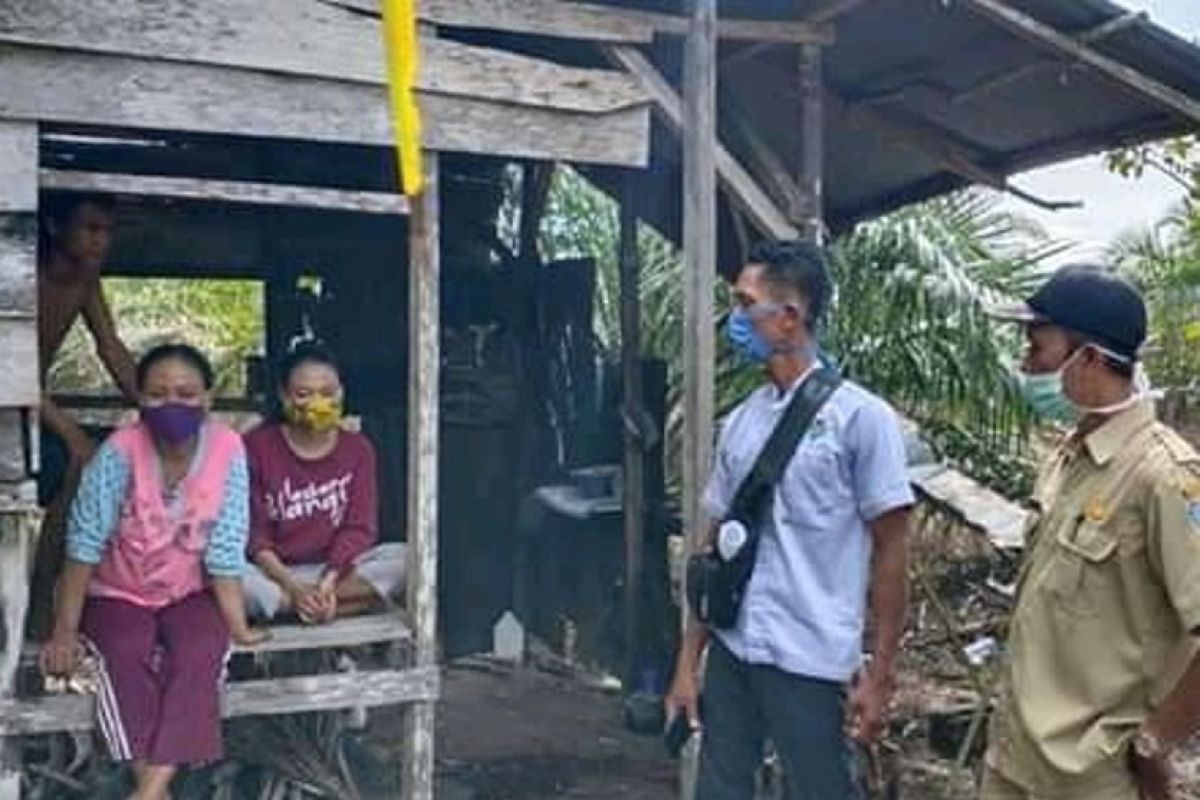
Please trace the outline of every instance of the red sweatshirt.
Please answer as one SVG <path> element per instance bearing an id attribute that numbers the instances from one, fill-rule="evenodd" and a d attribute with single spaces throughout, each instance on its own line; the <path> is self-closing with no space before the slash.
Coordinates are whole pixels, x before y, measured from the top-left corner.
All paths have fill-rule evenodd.
<path id="1" fill-rule="evenodd" d="M 262 550 L 271 550 L 286 564 L 324 564 L 344 575 L 352 566 L 355 559 L 377 542 L 376 454 L 368 439 L 360 433 L 341 431 L 335 449 L 322 459 L 303 459 L 290 449 L 278 423 L 267 423 L 246 434 L 245 443 L 250 476 L 251 516 L 248 551 L 252 559 Z"/>

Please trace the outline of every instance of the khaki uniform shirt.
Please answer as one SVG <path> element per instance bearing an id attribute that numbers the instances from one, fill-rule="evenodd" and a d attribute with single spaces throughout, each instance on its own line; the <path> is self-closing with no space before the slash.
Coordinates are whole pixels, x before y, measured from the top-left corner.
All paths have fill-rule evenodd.
<path id="1" fill-rule="evenodd" d="M 1155 419 L 1153 405 L 1147 401 L 1120 413 L 1086 436 L 1069 436 L 1042 470 L 1034 494 L 1036 510 L 1011 622 L 1008 652 L 990 735 L 989 765 L 1031 793 L 1049 797 L 1077 796 L 1088 785 L 1104 785 L 1126 770 L 1124 754 L 1128 741 L 1148 714 L 1171 690 L 1194 652 L 1191 632 L 1200 630 L 1200 457 L 1183 439 Z"/>

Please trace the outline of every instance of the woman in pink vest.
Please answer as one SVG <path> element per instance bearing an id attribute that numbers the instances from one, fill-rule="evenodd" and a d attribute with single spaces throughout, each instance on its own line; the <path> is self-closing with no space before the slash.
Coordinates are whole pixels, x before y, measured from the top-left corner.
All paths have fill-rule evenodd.
<path id="1" fill-rule="evenodd" d="M 213 369 L 203 355 L 188 345 L 164 345 L 150 350 L 136 366 L 141 420 L 112 434 L 88 464 L 70 514 L 67 542 L 67 562 L 59 582 L 54 632 L 42 652 L 42 666 L 48 674 L 70 675 L 85 647 L 99 663 L 98 726 L 114 759 L 133 761 L 137 787 L 132 800 L 164 800 L 178 765 L 209 762 L 222 757 L 219 688 L 231 642 L 254 643 L 264 635 L 246 627 L 241 581 L 248 528 L 248 472 L 240 437 L 228 427 L 207 418 L 212 399 Z"/>

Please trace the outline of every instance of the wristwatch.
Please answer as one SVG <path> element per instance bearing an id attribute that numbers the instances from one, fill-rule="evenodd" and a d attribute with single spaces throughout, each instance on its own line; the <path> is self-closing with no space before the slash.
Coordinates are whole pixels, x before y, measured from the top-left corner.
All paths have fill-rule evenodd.
<path id="1" fill-rule="evenodd" d="M 1132 747 L 1135 754 L 1140 758 L 1154 760 L 1161 758 L 1166 755 L 1168 749 L 1163 741 L 1153 733 L 1142 729 L 1136 735 L 1132 741 Z"/>

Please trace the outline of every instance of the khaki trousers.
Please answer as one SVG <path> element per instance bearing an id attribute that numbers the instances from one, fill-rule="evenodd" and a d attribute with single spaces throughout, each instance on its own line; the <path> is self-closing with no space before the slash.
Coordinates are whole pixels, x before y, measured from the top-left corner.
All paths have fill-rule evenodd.
<path id="1" fill-rule="evenodd" d="M 1133 782 L 1132 776 L 1115 778 L 1098 787 L 1094 782 L 1076 792 L 1069 789 L 1049 795 L 1038 795 L 1030 793 L 1020 786 L 1006 778 L 998 771 L 990 767 L 986 766 L 978 800 L 1141 800 L 1140 793 Z"/>

